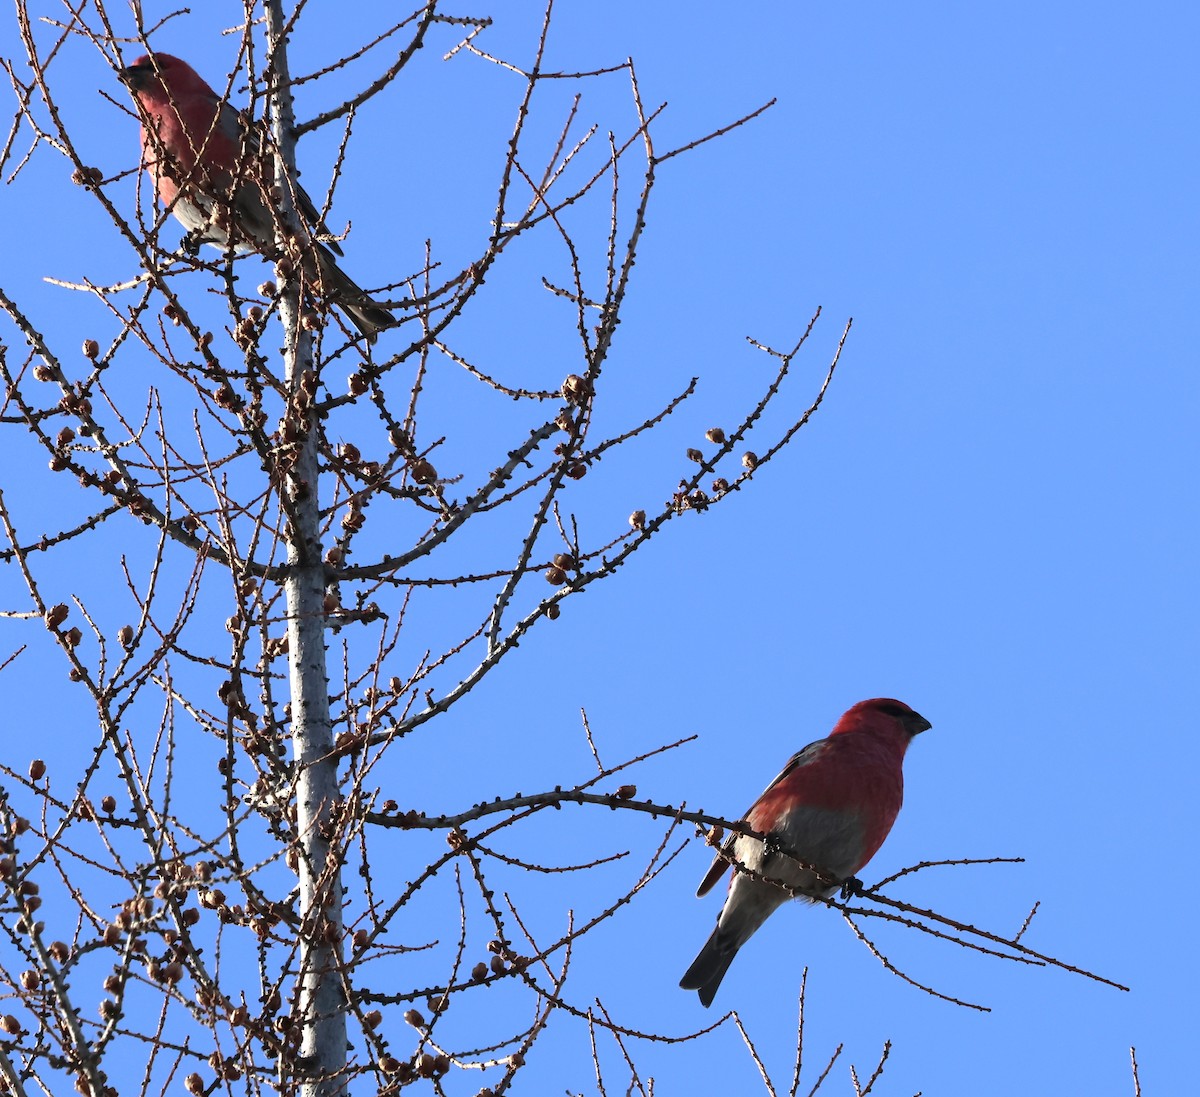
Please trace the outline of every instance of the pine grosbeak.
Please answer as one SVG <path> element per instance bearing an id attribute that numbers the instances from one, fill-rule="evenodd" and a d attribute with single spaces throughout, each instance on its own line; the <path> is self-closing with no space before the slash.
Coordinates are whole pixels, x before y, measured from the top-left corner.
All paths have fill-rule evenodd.
<path id="1" fill-rule="evenodd" d="M 812 743 L 796 754 L 742 818 L 766 840 L 731 833 L 701 883 L 696 894 L 703 897 L 733 863 L 735 871 L 715 929 L 680 983 L 681 988 L 698 991 L 701 1003 L 708 1007 L 738 950 L 778 907 L 794 895 L 828 896 L 869 862 L 888 835 L 903 802 L 902 760 L 913 736 L 931 727 L 929 721 L 898 700 L 880 698 L 858 702 L 841 717 L 828 738 Z M 836 882 L 823 879 L 797 861 L 811 866 Z"/>
<path id="2" fill-rule="evenodd" d="M 275 182 L 260 128 L 249 124 L 184 61 L 167 53 L 143 56 L 119 72 L 120 79 L 129 87 L 141 111 L 143 161 L 154 183 L 157 198 L 188 230 L 189 244 L 209 243 L 221 248 L 256 251 L 273 260 L 280 256 L 276 238 L 276 216 L 270 196 Z M 333 253 L 343 254 L 336 241 L 320 242 L 314 234 L 328 232 L 309 196 L 297 185 L 294 200 L 307 234 L 298 243 L 298 264 L 306 283 L 343 309 L 362 333 L 372 340 L 379 330 L 396 322 L 393 315 L 370 299 L 339 267 Z"/>

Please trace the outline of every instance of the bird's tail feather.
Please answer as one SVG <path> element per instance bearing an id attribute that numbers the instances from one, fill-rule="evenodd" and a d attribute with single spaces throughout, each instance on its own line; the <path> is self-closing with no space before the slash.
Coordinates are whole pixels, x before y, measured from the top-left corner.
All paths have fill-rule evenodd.
<path id="1" fill-rule="evenodd" d="M 721 938 L 719 926 L 713 932 L 681 980 L 679 986 L 687 990 L 696 990 L 702 1004 L 706 1007 L 710 1005 L 729 967 L 737 953 L 739 946 Z"/>
<path id="2" fill-rule="evenodd" d="M 314 241 L 314 252 L 317 258 L 319 280 L 328 299 L 342 309 L 356 326 L 369 340 L 374 339 L 378 331 L 396 324 L 394 315 L 372 300 L 339 266 L 332 252 L 323 244 Z"/>

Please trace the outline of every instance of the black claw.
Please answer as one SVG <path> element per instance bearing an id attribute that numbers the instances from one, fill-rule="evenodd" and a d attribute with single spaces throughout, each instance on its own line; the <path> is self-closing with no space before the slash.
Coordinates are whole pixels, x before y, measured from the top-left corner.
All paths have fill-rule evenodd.
<path id="1" fill-rule="evenodd" d="M 863 891 L 863 886 L 861 881 L 857 878 L 851 876 L 843 880 L 840 891 L 841 898 L 845 901 L 859 894 Z"/>

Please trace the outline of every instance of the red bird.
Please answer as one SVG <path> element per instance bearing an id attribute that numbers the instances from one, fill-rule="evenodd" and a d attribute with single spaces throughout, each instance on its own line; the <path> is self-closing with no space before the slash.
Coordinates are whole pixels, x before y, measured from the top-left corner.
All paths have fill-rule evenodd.
<path id="1" fill-rule="evenodd" d="M 754 830 L 767 836 L 767 841 L 731 833 L 701 883 L 696 894 L 703 897 L 733 863 L 735 871 L 715 929 L 680 982 L 681 988 L 698 991 L 701 1003 L 708 1007 L 737 951 L 794 892 L 815 897 L 832 895 L 838 888 L 797 863 L 797 859 L 842 883 L 867 865 L 892 828 L 903 800 L 902 761 L 911 738 L 931 727 L 930 722 L 900 701 L 879 697 L 857 703 L 842 716 L 828 738 L 812 743 L 796 754 L 742 818 Z"/>
<path id="2" fill-rule="evenodd" d="M 188 230 L 189 243 L 257 251 L 269 258 L 277 259 L 276 215 L 269 196 L 275 183 L 259 129 L 249 124 L 184 61 L 163 52 L 141 57 L 118 73 L 121 80 L 129 87 L 140 109 L 143 158 L 159 200 Z M 319 288 L 350 317 L 357 328 L 371 340 L 379 330 L 395 323 L 395 317 L 368 297 L 339 267 L 333 253 L 343 254 L 337 242 L 321 243 L 314 234 L 328 232 L 309 196 L 297 185 L 295 203 L 309 231 L 300 248 L 300 267 L 308 285 Z"/>

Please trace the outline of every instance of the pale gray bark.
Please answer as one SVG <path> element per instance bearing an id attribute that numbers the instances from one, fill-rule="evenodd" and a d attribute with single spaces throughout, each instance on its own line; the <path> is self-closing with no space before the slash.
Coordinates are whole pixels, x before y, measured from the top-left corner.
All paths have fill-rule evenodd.
<path id="1" fill-rule="evenodd" d="M 299 967 L 296 991 L 303 1026 L 298 1064 L 302 1074 L 300 1093 L 305 1097 L 333 1097 L 346 1092 L 344 1074 L 347 1052 L 345 994 L 341 975 L 342 901 L 341 858 L 328 838 L 336 832 L 335 807 L 338 800 L 337 761 L 332 755 L 333 739 L 328 697 L 324 614 L 325 578 L 320 539 L 318 433 L 310 415 L 297 459 L 282 489 L 290 513 L 288 544 L 289 573 L 285 583 L 288 623 L 291 732 L 296 777 L 297 849 L 300 894 Z M 284 230 L 295 231 L 296 212 L 290 200 L 296 178 L 295 127 L 281 0 L 269 0 L 266 6 L 269 52 L 272 131 L 276 153 L 276 184 L 283 197 Z M 300 288 L 296 277 L 280 280 L 280 315 L 285 334 L 286 378 L 294 394 L 305 371 L 312 368 L 312 337 L 300 321 Z"/>

